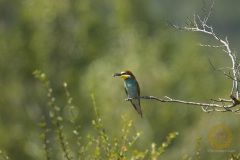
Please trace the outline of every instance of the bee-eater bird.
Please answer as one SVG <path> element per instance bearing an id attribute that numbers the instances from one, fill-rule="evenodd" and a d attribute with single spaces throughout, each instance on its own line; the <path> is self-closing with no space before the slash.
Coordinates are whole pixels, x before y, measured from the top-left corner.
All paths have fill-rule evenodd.
<path id="1" fill-rule="evenodd" d="M 140 104 L 140 97 L 139 99 L 140 94 L 140 90 L 139 85 L 134 75 L 128 70 L 124 71 L 120 73 L 117 73 L 113 74 L 113 77 L 117 76 L 121 76 L 124 80 L 125 91 L 128 97 L 128 98 L 132 98 L 134 99 L 130 99 L 130 101 L 135 109 L 141 116 L 142 118 L 142 112 Z"/>

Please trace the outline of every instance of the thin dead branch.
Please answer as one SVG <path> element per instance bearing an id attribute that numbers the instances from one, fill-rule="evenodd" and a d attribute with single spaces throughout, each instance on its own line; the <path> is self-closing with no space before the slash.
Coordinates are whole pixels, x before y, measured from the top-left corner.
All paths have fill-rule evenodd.
<path id="1" fill-rule="evenodd" d="M 231 95 L 230 97 L 232 98 L 231 100 L 221 99 L 215 100 L 211 99 L 212 101 L 212 103 L 207 103 L 195 102 L 180 100 L 171 98 L 167 96 L 166 96 L 163 98 L 158 98 L 154 96 L 143 96 L 131 98 L 124 99 L 127 101 L 134 99 L 150 99 L 159 101 L 163 103 L 178 103 L 188 105 L 196 106 L 201 107 L 203 111 L 208 113 L 213 111 L 222 112 L 229 112 L 240 113 L 240 108 L 234 109 L 233 108 L 239 104 L 240 104 L 240 101 L 235 98 L 235 97 Z"/>
<path id="2" fill-rule="evenodd" d="M 214 0 L 209 10 L 207 12 L 206 4 L 203 0 L 203 6 L 202 10 L 204 14 L 202 18 L 194 13 L 193 16 L 192 21 L 188 16 L 187 19 L 186 25 L 185 27 L 181 27 L 172 23 L 168 21 L 167 20 L 168 25 L 169 25 L 178 30 L 183 31 L 199 32 L 205 34 L 205 35 L 209 35 L 219 43 L 219 45 L 203 44 L 199 43 L 197 44 L 198 46 L 215 48 L 223 48 L 223 52 L 227 54 L 231 61 L 231 67 L 218 68 L 218 69 L 214 67 L 214 66 L 209 59 L 209 62 L 213 70 L 218 72 L 222 74 L 227 78 L 232 80 L 232 86 L 230 90 L 230 100 L 221 99 L 215 100 L 211 99 L 213 103 L 205 103 L 193 102 L 171 99 L 173 98 L 165 97 L 164 99 L 160 99 L 152 96 L 143 96 L 139 98 L 150 99 L 154 99 L 163 102 L 170 102 L 181 103 L 185 104 L 190 105 L 200 106 L 204 112 L 210 112 L 214 111 L 221 112 L 229 112 L 240 113 L 240 108 L 234 109 L 232 108 L 236 108 L 236 106 L 240 104 L 239 93 L 239 85 L 240 79 L 239 81 L 240 73 L 240 65 L 237 60 L 238 60 L 236 52 L 231 50 L 227 35 L 225 38 L 220 38 L 214 31 L 213 27 L 207 23 L 209 20 L 214 7 Z M 228 72 L 225 71 L 227 70 Z"/>

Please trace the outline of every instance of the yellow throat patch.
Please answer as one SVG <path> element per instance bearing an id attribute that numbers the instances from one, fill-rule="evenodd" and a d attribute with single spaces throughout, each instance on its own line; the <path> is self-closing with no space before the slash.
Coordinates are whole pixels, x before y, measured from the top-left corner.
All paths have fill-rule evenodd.
<path id="1" fill-rule="evenodd" d="M 124 80 L 131 77 L 129 76 L 131 75 L 121 75 L 121 76 Z"/>

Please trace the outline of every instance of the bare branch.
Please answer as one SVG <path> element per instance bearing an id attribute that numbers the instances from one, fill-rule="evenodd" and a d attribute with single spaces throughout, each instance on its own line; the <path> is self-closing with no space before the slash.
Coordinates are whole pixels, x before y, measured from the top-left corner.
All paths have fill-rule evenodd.
<path id="1" fill-rule="evenodd" d="M 190 19 L 188 16 L 187 19 L 189 23 L 190 26 L 194 26 L 194 24 Z M 187 21 L 186 23 L 188 24 Z"/>
<path id="2" fill-rule="evenodd" d="M 197 43 L 199 44 L 195 44 L 198 46 L 205 47 L 216 48 L 220 48 L 225 46 L 223 45 L 212 45 Z"/>
<path id="3" fill-rule="evenodd" d="M 201 106 L 203 111 L 208 113 L 209 112 L 215 111 L 222 112 L 229 112 L 240 113 L 240 108 L 235 109 L 231 109 L 239 104 L 240 104 L 239 93 L 239 87 L 238 87 L 240 80 L 239 81 L 240 73 L 240 64 L 236 61 L 238 60 L 236 52 L 231 50 L 227 36 L 223 39 L 218 36 L 214 31 L 213 27 L 211 25 L 207 24 L 213 10 L 214 4 L 214 0 L 208 12 L 206 6 L 205 0 L 201 0 L 203 1 L 203 6 L 202 10 L 204 14 L 204 17 L 199 16 L 194 13 L 193 16 L 193 20 L 191 20 L 188 16 L 187 19 L 187 26 L 183 27 L 180 27 L 170 22 L 167 23 L 172 27 L 181 31 L 186 31 L 199 32 L 210 36 L 214 39 L 219 43 L 221 43 L 219 45 L 203 44 L 199 43 L 197 44 L 198 46 L 215 48 L 223 48 L 223 52 L 227 54 L 231 61 L 231 67 L 228 67 L 216 69 L 213 65 L 209 59 L 209 62 L 213 70 L 217 71 L 224 75 L 226 77 L 232 80 L 232 86 L 230 92 L 231 97 L 230 95 L 231 100 L 217 99 L 219 100 L 211 100 L 214 102 L 210 103 L 205 103 L 191 102 L 179 100 L 172 99 L 168 97 L 165 97 L 165 99 L 159 99 L 155 97 L 150 96 L 147 98 L 145 97 L 145 99 L 153 99 L 163 102 L 173 102 L 187 104 L 192 105 Z M 235 94 L 236 98 L 232 95 Z M 225 103 L 231 103 L 227 105 Z M 228 72 L 225 71 L 228 70 Z"/>
<path id="4" fill-rule="evenodd" d="M 220 99 L 214 100 L 216 99 L 209 99 L 212 100 L 214 102 L 226 102 L 230 103 L 234 101 L 230 100 L 229 100 L 218 98 Z"/>
<path id="5" fill-rule="evenodd" d="M 234 79 L 231 75 L 229 71 L 228 75 L 225 71 L 222 70 L 224 69 L 216 69 L 213 65 L 211 61 L 209 59 L 210 66 L 211 64 L 212 69 L 219 72 L 228 78 L 232 80 L 234 80 Z"/>
<path id="6" fill-rule="evenodd" d="M 207 15 L 206 9 L 204 9 L 205 16 L 204 21 L 205 25 L 206 24 L 212 12 L 214 6 L 214 2 L 213 0 L 212 6 L 211 6 L 208 14 Z M 203 0 L 204 6 L 204 7 L 202 8 L 206 8 L 205 1 Z"/>
<path id="7" fill-rule="evenodd" d="M 131 98 L 124 99 L 127 101 L 134 99 L 151 99 L 159 101 L 163 103 L 177 103 L 201 107 L 203 111 L 208 113 L 213 111 L 222 112 L 229 112 L 240 113 L 240 108 L 234 110 L 233 108 L 239 104 L 240 104 L 240 101 L 236 99 L 236 98 L 231 95 L 232 100 L 227 100 L 223 99 L 213 100 L 212 98 L 212 103 L 208 103 L 194 102 L 187 101 L 174 99 L 167 96 L 166 95 L 163 99 L 152 96 L 143 96 Z M 227 103 L 228 103 L 228 105 L 224 104 Z M 218 103 L 220 104 L 217 104 Z"/>

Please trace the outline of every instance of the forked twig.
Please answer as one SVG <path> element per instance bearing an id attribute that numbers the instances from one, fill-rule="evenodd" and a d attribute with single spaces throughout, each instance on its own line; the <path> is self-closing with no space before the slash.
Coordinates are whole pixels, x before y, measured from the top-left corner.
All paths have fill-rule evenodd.
<path id="1" fill-rule="evenodd" d="M 149 98 L 150 97 L 144 99 L 154 99 L 158 100 L 162 102 L 173 102 L 194 105 L 201 106 L 204 112 L 218 111 L 221 112 L 231 112 L 238 113 L 240 112 L 240 108 L 234 109 L 239 103 L 240 105 L 239 92 L 239 86 L 238 86 L 240 81 L 238 77 L 240 77 L 240 64 L 236 61 L 238 60 L 236 52 L 231 50 L 228 40 L 227 36 L 223 39 L 218 36 L 214 31 L 213 27 L 208 24 L 209 19 L 214 7 L 214 0 L 208 12 L 204 0 L 203 1 L 203 6 L 202 10 L 204 13 L 204 17 L 202 18 L 194 13 L 193 16 L 193 20 L 187 17 L 187 23 L 186 21 L 187 26 L 183 27 L 179 27 L 179 26 L 167 21 L 168 25 L 169 25 L 178 30 L 182 31 L 186 31 L 199 32 L 204 34 L 209 35 L 220 43 L 219 45 L 202 44 L 200 43 L 196 44 L 199 46 L 215 48 L 223 48 L 223 52 L 227 54 L 231 61 L 231 67 L 227 67 L 224 69 L 222 68 L 216 69 L 209 59 L 209 62 L 213 70 L 217 71 L 222 74 L 226 77 L 232 80 L 232 87 L 230 91 L 230 100 L 227 100 L 221 99 L 216 100 L 210 99 L 214 102 L 210 103 L 203 103 L 191 102 L 179 100 L 172 99 L 167 97 L 164 97 L 167 99 Z M 228 73 L 225 72 L 225 69 L 228 69 Z M 228 102 L 228 105 L 224 104 Z M 143 98 L 145 97 L 141 97 L 139 98 Z"/>

